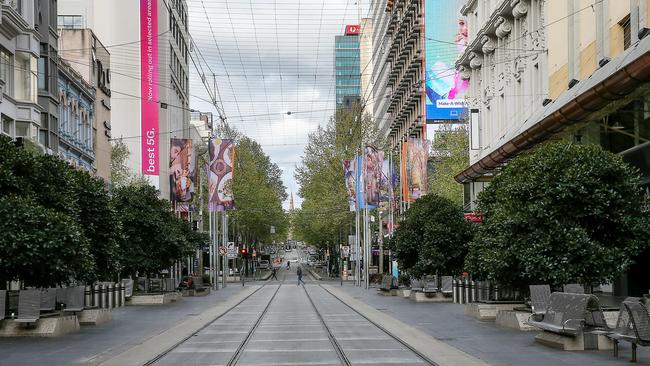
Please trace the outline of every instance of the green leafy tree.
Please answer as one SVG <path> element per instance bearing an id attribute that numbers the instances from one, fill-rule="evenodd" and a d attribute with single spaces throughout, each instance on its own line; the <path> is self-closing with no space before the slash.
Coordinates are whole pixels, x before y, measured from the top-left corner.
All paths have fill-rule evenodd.
<path id="1" fill-rule="evenodd" d="M 51 287 L 69 283 L 74 280 L 89 281 L 95 277 L 93 257 L 90 252 L 90 242 L 84 237 L 83 232 L 75 220 L 63 213 L 41 206 L 30 199 L 14 196 L 0 197 L 0 266 L 0 283 L 13 280 L 23 280 L 26 286 Z"/>
<path id="2" fill-rule="evenodd" d="M 105 183 L 101 179 L 90 176 L 87 172 L 73 171 L 74 181 L 74 195 L 78 201 L 79 213 L 78 223 L 90 243 L 90 252 L 95 262 L 97 279 L 105 281 L 116 280 L 121 268 L 119 260 L 120 254 L 119 244 L 122 240 L 122 227 L 108 192 L 105 188 Z"/>
<path id="3" fill-rule="evenodd" d="M 178 218 L 172 213 L 169 202 L 158 198 L 158 192 L 154 187 L 146 185 L 129 185 L 115 190 L 113 198 L 115 208 L 118 214 L 124 233 L 124 239 L 120 246 L 122 250 L 121 262 L 124 268 L 124 272 L 130 274 L 151 275 L 168 268 L 178 259 L 191 254 L 195 248 L 188 238 L 183 226 L 189 225 Z"/>
<path id="4" fill-rule="evenodd" d="M 595 145 L 578 145 L 563 142 L 547 144 L 530 153 L 514 158 L 479 196 L 479 210 L 483 216 L 483 222 L 470 248 L 467 265 L 475 277 L 487 278 L 518 288 L 537 283 L 547 283 L 555 286 L 570 283 L 596 285 L 613 280 L 631 264 L 635 256 L 648 246 L 649 224 L 648 217 L 642 213 L 640 206 L 642 191 L 639 187 L 639 172 L 624 162 L 620 156 L 606 151 Z"/>
<path id="5" fill-rule="evenodd" d="M 445 197 L 459 205 L 463 205 L 463 186 L 455 181 L 455 175 L 464 169 L 469 165 L 469 139 L 467 127 L 464 125 L 453 127 L 449 125 L 444 125 L 436 133 L 435 138 L 432 143 L 432 158 L 430 164 L 434 168 L 430 177 L 430 193 Z"/>
<path id="6" fill-rule="evenodd" d="M 444 197 L 433 194 L 427 194 L 414 202 L 406 212 L 404 219 L 387 245 L 393 252 L 402 269 L 415 278 L 419 278 L 425 275 L 455 275 L 462 271 L 469 243 L 473 237 L 473 224 L 464 218 L 461 206 Z"/>
<path id="7" fill-rule="evenodd" d="M 314 246 L 323 248 L 328 244 L 333 245 L 346 241 L 354 216 L 349 210 L 348 197 L 343 176 L 342 161 L 354 158 L 363 143 L 372 144 L 381 149 L 386 149 L 386 143 L 381 137 L 375 123 L 367 116 L 359 118 L 362 111 L 360 106 L 356 106 L 351 110 L 341 109 L 332 117 L 327 125 L 319 128 L 309 136 L 309 142 L 304 151 L 301 165 L 297 167 L 295 177 L 300 185 L 299 195 L 303 198 L 301 209 L 296 211 L 293 224 L 294 232 L 298 238 Z"/>

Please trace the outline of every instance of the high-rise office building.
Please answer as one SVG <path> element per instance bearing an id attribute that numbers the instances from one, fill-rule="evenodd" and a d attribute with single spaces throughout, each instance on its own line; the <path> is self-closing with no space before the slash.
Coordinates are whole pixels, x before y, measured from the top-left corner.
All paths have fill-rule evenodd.
<path id="1" fill-rule="evenodd" d="M 359 33 L 360 27 L 357 25 L 347 25 L 345 35 L 340 35 L 335 37 L 335 56 L 336 104 L 337 108 L 343 107 L 347 98 L 348 102 L 351 98 L 358 99 L 360 95 L 360 46 Z"/>
<path id="2" fill-rule="evenodd" d="M 58 0 L 58 14 L 63 20 L 79 27 L 91 29 L 109 50 L 111 63 L 110 78 L 112 96 L 111 103 L 111 138 L 122 138 L 131 153 L 128 165 L 134 172 L 145 174 L 151 183 L 159 188 L 162 198 L 169 198 L 169 170 L 170 138 L 189 138 L 189 44 L 188 9 L 186 0 L 148 0 L 144 1 L 124 0 Z"/>

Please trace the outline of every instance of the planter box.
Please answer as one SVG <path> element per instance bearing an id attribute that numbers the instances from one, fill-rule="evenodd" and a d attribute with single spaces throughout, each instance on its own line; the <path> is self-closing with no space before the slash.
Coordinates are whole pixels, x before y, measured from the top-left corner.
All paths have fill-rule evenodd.
<path id="1" fill-rule="evenodd" d="M 447 302 L 452 302 L 454 298 L 445 296 L 441 293 L 433 293 L 427 294 L 423 292 L 419 291 L 415 291 L 411 290 L 409 296 L 410 300 L 417 302 L 430 302 L 434 303 Z"/>
<path id="2" fill-rule="evenodd" d="M 112 313 L 110 309 L 86 309 L 78 314 L 79 325 L 97 325 L 110 322 L 112 319 Z"/>
<path id="3" fill-rule="evenodd" d="M 464 314 L 479 320 L 487 320 L 489 321 L 496 320 L 497 314 L 500 311 L 508 310 L 512 310 L 516 307 L 522 306 L 524 303 L 467 303 L 465 305 Z"/>
<path id="4" fill-rule="evenodd" d="M 166 304 L 180 300 L 182 296 L 180 292 L 169 292 L 171 293 L 157 294 L 142 294 L 133 296 L 127 301 L 127 305 L 159 305 Z"/>
<path id="5" fill-rule="evenodd" d="M 532 314 L 528 312 L 519 311 L 513 310 L 501 310 L 497 312 L 495 323 L 496 325 L 501 327 L 508 328 L 521 331 L 534 331 L 538 329 L 527 324 L 526 322 Z"/>
<path id="6" fill-rule="evenodd" d="M 42 318 L 38 320 L 33 324 L 19 323 L 9 319 L 0 321 L 0 337 L 17 337 L 21 336 L 38 337 L 57 337 L 80 330 L 80 325 L 76 315 L 68 315 L 66 316 Z"/>

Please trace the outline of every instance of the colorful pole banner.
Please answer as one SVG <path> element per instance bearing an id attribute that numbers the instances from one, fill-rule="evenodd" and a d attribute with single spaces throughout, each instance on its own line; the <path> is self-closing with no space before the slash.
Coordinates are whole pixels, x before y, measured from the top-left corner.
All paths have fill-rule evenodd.
<path id="1" fill-rule="evenodd" d="M 196 157 L 194 150 L 193 141 L 190 139 L 182 139 L 172 138 L 170 141 L 170 163 L 169 167 L 170 193 L 170 200 L 173 202 L 190 202 L 195 191 L 195 187 L 197 182 Z"/>
<path id="2" fill-rule="evenodd" d="M 429 152 L 429 141 L 418 138 L 411 138 L 407 141 L 406 158 L 406 174 L 408 185 L 407 184 L 408 189 L 407 196 L 410 201 L 406 202 L 412 202 L 425 195 L 428 190 L 428 171 L 427 171 Z"/>
<path id="3" fill-rule="evenodd" d="M 234 174 L 235 150 L 235 146 L 232 140 L 224 140 L 216 138 L 209 139 L 209 156 L 210 160 L 209 165 L 209 208 L 210 212 L 224 211 L 234 209 L 234 198 L 232 190 L 232 181 Z"/>
<path id="4" fill-rule="evenodd" d="M 349 207 L 350 211 L 355 211 L 357 202 L 356 193 L 357 195 L 356 184 L 356 160 L 344 160 L 343 162 L 344 180 L 348 197 Z"/>
<path id="5" fill-rule="evenodd" d="M 378 150 L 376 147 L 367 145 L 364 150 L 364 162 L 363 166 L 364 182 L 365 187 L 364 192 L 364 200 L 367 205 L 376 207 L 380 201 L 380 192 L 381 172 L 383 160 L 383 152 Z"/>
<path id="6" fill-rule="evenodd" d="M 142 173 L 146 175 L 159 175 L 160 162 L 159 157 L 159 142 L 158 97 L 158 74 L 159 70 L 158 61 L 158 23 L 157 0 L 140 0 L 140 34 L 141 40 L 140 44 L 141 84 L 141 135 L 143 136 L 141 144 L 142 156 Z"/>

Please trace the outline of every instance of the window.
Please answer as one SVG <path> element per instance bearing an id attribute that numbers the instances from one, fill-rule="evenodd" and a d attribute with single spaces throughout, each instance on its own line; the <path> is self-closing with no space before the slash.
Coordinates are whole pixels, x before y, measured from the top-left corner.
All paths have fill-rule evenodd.
<path id="1" fill-rule="evenodd" d="M 9 118 L 3 115 L 1 120 L 2 128 L 1 132 L 10 136 L 13 136 L 13 127 L 14 121 Z"/>
<path id="2" fill-rule="evenodd" d="M 13 68 L 12 60 L 13 58 L 11 53 L 4 49 L 0 48 L 0 81 L 4 82 L 5 88 L 5 92 L 9 95 L 13 95 L 13 89 L 11 83 L 11 79 Z"/>
<path id="3" fill-rule="evenodd" d="M 65 29 L 83 29 L 83 17 L 80 15 L 58 15 L 58 27 Z"/>
<path id="4" fill-rule="evenodd" d="M 37 60 L 35 56 L 25 52 L 16 52 L 15 57 L 14 90 L 15 98 L 18 100 L 36 103 L 37 101 Z"/>
<path id="5" fill-rule="evenodd" d="M 631 45 L 631 28 L 630 15 L 627 15 L 624 19 L 619 22 L 619 26 L 622 28 L 623 32 L 623 38 L 624 50 L 628 49 Z"/>
<path id="6" fill-rule="evenodd" d="M 30 123 L 28 122 L 24 122 L 16 121 L 15 124 L 15 135 L 18 137 L 22 137 L 31 138 L 30 129 Z"/>
<path id="7" fill-rule="evenodd" d="M 46 68 L 47 62 L 46 57 L 42 56 L 38 59 L 38 89 L 47 89 L 47 73 Z"/>

